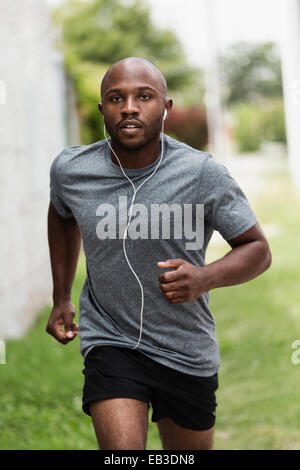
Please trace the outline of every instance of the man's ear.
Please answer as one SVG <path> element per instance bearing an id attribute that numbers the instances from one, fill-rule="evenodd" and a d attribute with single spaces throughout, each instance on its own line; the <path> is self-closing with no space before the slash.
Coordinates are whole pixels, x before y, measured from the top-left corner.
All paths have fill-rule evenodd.
<path id="1" fill-rule="evenodd" d="M 103 115 L 103 107 L 102 103 L 98 103 L 98 108 L 101 114 Z"/>
<path id="2" fill-rule="evenodd" d="M 173 100 L 171 99 L 166 99 L 165 102 L 165 108 L 167 109 L 168 115 L 169 115 L 173 106 Z"/>

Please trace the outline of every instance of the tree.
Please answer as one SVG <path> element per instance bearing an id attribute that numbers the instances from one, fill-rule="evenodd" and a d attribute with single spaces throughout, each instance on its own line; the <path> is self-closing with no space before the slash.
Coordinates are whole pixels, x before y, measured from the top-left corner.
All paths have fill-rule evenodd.
<path id="1" fill-rule="evenodd" d="M 97 108 L 97 103 L 100 99 L 100 82 L 105 72 L 112 63 L 129 56 L 140 56 L 148 59 L 157 65 L 166 78 L 169 91 L 180 90 L 181 95 L 191 88 L 195 89 L 199 74 L 199 69 L 192 67 L 187 63 L 182 45 L 172 31 L 160 29 L 153 25 L 150 18 L 150 7 L 139 0 L 66 0 L 63 4 L 54 11 L 53 18 L 62 31 L 62 38 L 57 44 L 64 54 L 68 73 L 74 81 L 78 99 L 78 105 L 81 124 L 81 140 L 85 143 L 103 138 L 102 130 L 99 131 L 101 117 Z M 196 96 L 198 103 L 202 100 L 203 93 L 202 88 L 198 84 Z M 96 83 L 98 88 L 98 93 L 94 92 Z"/>
<path id="2" fill-rule="evenodd" d="M 224 93 L 227 104 L 230 104 L 242 102 L 255 103 L 263 101 L 264 99 L 277 98 L 282 96 L 282 88 L 281 67 L 279 55 L 277 48 L 274 43 L 270 42 L 262 44 L 251 44 L 244 42 L 239 42 L 229 48 L 221 59 L 221 74 L 224 85 Z"/>

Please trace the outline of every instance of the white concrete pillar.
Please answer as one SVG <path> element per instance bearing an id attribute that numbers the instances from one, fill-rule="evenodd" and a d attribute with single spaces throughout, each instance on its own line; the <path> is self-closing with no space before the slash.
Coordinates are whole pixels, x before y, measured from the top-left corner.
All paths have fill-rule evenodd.
<path id="1" fill-rule="evenodd" d="M 215 0 L 202 0 L 201 5 L 203 12 L 201 16 L 199 32 L 200 41 L 200 45 L 203 49 L 204 61 L 203 65 L 205 92 L 205 102 L 207 114 L 209 141 L 210 149 L 219 160 L 225 161 L 229 155 L 229 143 L 225 128 L 224 112 L 222 104 L 222 98 L 219 65 L 219 56 L 216 17 L 216 4 Z"/>
<path id="2" fill-rule="evenodd" d="M 283 33 L 281 43 L 282 70 L 283 78 L 283 90 L 285 111 L 289 167 L 292 181 L 296 189 L 300 192 L 300 0 L 282 0 Z"/>

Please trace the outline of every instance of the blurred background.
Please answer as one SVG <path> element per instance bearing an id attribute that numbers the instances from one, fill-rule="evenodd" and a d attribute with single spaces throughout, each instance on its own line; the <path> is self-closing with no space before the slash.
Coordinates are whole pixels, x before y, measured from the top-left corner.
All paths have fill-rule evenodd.
<path id="1" fill-rule="evenodd" d="M 300 409 L 298 402 L 300 327 L 299 261 L 300 238 L 300 0 L 163 0 L 0 0 L 0 223 L 0 344 L 0 449 L 98 449 L 90 418 L 81 412 L 83 373 L 78 339 L 67 346 L 60 345 L 44 331 L 51 309 L 52 282 L 47 237 L 47 212 L 49 201 L 49 169 L 54 157 L 69 145 L 86 145 L 104 138 L 102 118 L 97 108 L 102 77 L 112 63 L 127 56 L 145 57 L 155 63 L 165 75 L 168 85 L 168 96 L 174 100 L 173 110 L 164 127 L 167 134 L 200 150 L 209 151 L 226 166 L 245 192 L 269 241 L 274 262 L 268 272 L 245 284 L 212 291 L 210 306 L 216 321 L 221 357 L 215 449 L 300 449 Z M 224 255 L 231 248 L 216 231 L 207 253 L 207 263 Z M 78 311 L 78 300 L 85 277 L 85 259 L 81 253 L 72 295 Z M 147 449 L 161 449 L 156 426 L 150 422 Z"/>

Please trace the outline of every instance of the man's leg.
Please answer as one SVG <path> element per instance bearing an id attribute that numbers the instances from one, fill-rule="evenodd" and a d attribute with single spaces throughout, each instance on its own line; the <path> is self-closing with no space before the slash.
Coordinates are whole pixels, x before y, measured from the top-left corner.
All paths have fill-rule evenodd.
<path id="1" fill-rule="evenodd" d="M 213 442 L 214 426 L 207 430 L 199 431 L 190 430 L 178 425 L 171 418 L 162 418 L 157 423 L 164 450 L 211 450 L 213 446 Z"/>
<path id="2" fill-rule="evenodd" d="M 90 407 L 90 411 L 100 450 L 142 450 L 146 449 L 146 445 L 148 428 L 148 403 L 133 399 L 125 398 L 114 398 L 110 399 L 99 400 L 91 403 Z"/>

